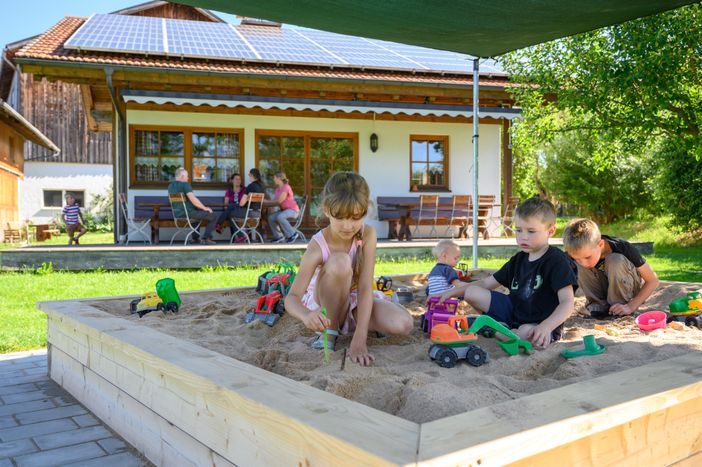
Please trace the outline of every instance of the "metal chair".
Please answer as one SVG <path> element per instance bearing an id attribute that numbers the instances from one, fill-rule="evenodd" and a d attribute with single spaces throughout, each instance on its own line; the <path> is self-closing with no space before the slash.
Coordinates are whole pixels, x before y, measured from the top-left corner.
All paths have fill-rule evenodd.
<path id="1" fill-rule="evenodd" d="M 438 218 L 438 209 L 439 195 L 420 195 L 420 205 L 417 218 L 415 222 L 415 227 L 412 234 L 415 238 L 420 225 L 431 225 L 431 229 L 429 233 L 429 236 L 433 235 L 438 236 L 436 229 Z"/>
<path id="2" fill-rule="evenodd" d="M 126 243 L 124 244 L 128 245 L 132 236 L 138 237 L 142 237 L 144 242 L 151 244 L 151 219 L 130 218 L 128 214 L 127 196 L 123 193 L 119 193 L 119 207 L 123 217 L 127 226 Z"/>
<path id="3" fill-rule="evenodd" d="M 185 232 L 186 234 L 184 241 L 184 245 L 186 245 L 193 234 L 199 235 L 199 230 L 202 220 L 199 220 L 195 223 L 190 219 L 186 204 L 186 195 L 183 193 L 168 194 L 171 207 L 176 231 L 172 237 L 170 243 L 172 245 L 175 239 L 181 232 Z M 179 217 L 176 214 L 177 210 L 176 207 L 182 207 L 183 215 Z"/>
<path id="4" fill-rule="evenodd" d="M 260 243 L 264 243 L 264 239 L 257 229 L 259 227 L 261 216 L 261 206 L 265 196 L 263 193 L 251 193 L 247 195 L 246 211 L 243 218 L 230 218 L 230 225 L 232 232 L 230 243 L 233 243 L 238 234 L 243 234 L 246 238 L 247 243 L 251 243 L 251 237 L 260 239 Z"/>
<path id="5" fill-rule="evenodd" d="M 304 196 L 298 199 L 298 205 L 300 209 L 297 216 L 294 220 L 294 222 L 291 226 L 295 232 L 294 236 L 295 240 L 301 239 L 305 242 L 307 241 L 306 237 L 300 229 L 302 222 L 304 219 L 305 212 L 308 202 L 308 196 Z"/>
<path id="6" fill-rule="evenodd" d="M 452 201 L 452 208 L 450 217 L 448 222 L 448 226 L 445 235 L 451 234 L 451 238 L 454 238 L 454 231 L 453 227 L 459 225 L 458 236 L 460 238 L 468 231 L 468 227 L 472 224 L 472 195 L 454 195 Z"/>

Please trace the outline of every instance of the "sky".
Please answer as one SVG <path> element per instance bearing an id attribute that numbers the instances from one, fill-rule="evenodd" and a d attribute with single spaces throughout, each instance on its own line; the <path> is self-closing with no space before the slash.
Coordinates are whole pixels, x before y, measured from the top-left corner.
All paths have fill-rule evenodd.
<path id="1" fill-rule="evenodd" d="M 97 1 L 81 0 L 2 0 L 2 13 L 0 17 L 0 49 L 9 43 L 24 39 L 44 32 L 57 23 L 65 16 L 89 16 L 94 13 L 106 13 L 144 3 L 147 0 L 101 0 Z M 234 15 L 215 13 L 226 21 L 237 23 Z"/>

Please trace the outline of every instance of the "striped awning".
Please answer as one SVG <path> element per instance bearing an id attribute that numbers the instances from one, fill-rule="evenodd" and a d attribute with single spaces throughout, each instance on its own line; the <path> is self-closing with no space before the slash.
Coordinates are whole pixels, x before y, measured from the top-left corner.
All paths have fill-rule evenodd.
<path id="1" fill-rule="evenodd" d="M 155 104 L 159 105 L 168 104 L 219 107 L 217 106 L 285 110 L 304 110 L 355 113 L 354 112 L 414 116 L 424 116 L 473 117 L 473 106 L 459 106 L 435 104 L 421 104 L 363 101 L 353 101 L 255 96 L 147 91 L 123 90 L 121 95 L 126 103 L 131 102 L 141 104 Z M 521 115 L 521 110 L 514 108 L 490 107 L 481 107 L 479 111 L 479 118 L 513 119 Z"/>

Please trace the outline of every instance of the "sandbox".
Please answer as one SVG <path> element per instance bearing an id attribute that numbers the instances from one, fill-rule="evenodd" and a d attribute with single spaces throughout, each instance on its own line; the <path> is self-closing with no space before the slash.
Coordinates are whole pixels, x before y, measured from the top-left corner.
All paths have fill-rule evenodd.
<path id="1" fill-rule="evenodd" d="M 372 371 L 347 362 L 342 367 L 344 340 L 327 365 L 305 345 L 309 337 L 289 316 L 272 328 L 259 326 L 237 327 L 243 311 L 227 305 L 237 296 L 245 302 L 256 295 L 249 288 L 181 292 L 184 304 L 178 316 L 129 317 L 117 316 L 133 296 L 39 303 L 48 316 L 49 375 L 157 465 L 422 465 L 587 464 L 616 463 L 670 464 L 685 460 L 692 464 L 702 461 L 702 331 L 687 329 L 683 331 L 659 330 L 647 335 L 633 329 L 625 319 L 606 325 L 608 331 L 592 331 L 592 323 L 576 317 L 566 325 L 565 344 L 530 356 L 507 357 L 486 342 L 492 361 L 481 367 L 440 368 L 415 349 L 429 344 L 422 336 L 369 338 L 369 346 L 379 360 Z M 612 350 L 603 355 L 566 361 L 556 355 L 564 346 L 574 346 L 584 332 L 593 333 Z M 669 293 L 652 297 L 648 306 L 699 286 L 692 284 L 668 284 Z M 256 337 L 263 349 L 253 353 L 236 344 L 242 330 Z M 395 280 L 418 281 L 420 276 L 404 276 Z M 165 325 L 182 324 L 177 332 Z M 205 343 L 220 352 L 197 345 Z M 487 385 L 467 385 L 481 380 Z M 546 383 L 536 388 L 536 379 Z"/>

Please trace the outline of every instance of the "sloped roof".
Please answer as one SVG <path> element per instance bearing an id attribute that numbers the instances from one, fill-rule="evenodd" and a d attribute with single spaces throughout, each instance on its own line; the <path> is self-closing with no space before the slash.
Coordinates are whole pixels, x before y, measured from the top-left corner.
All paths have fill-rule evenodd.
<path id="1" fill-rule="evenodd" d="M 316 66 L 279 65 L 268 63 L 253 63 L 240 60 L 236 61 L 214 61 L 187 58 L 179 59 L 120 53 L 96 52 L 81 52 L 65 49 L 62 44 L 86 21 L 84 17 L 67 16 L 53 27 L 17 52 L 15 58 L 18 62 L 38 60 L 62 62 L 90 66 L 116 66 L 163 69 L 192 72 L 246 74 L 283 77 L 288 76 L 313 79 L 346 80 L 361 80 L 457 86 L 466 86 L 472 84 L 472 76 L 444 73 L 350 69 Z M 481 87 L 505 87 L 508 82 L 506 77 L 481 77 Z"/>
<path id="2" fill-rule="evenodd" d="M 56 145 L 7 103 L 0 99 L 0 121 L 11 127 L 27 139 L 36 144 L 53 151 L 57 154 L 61 151 Z"/>

